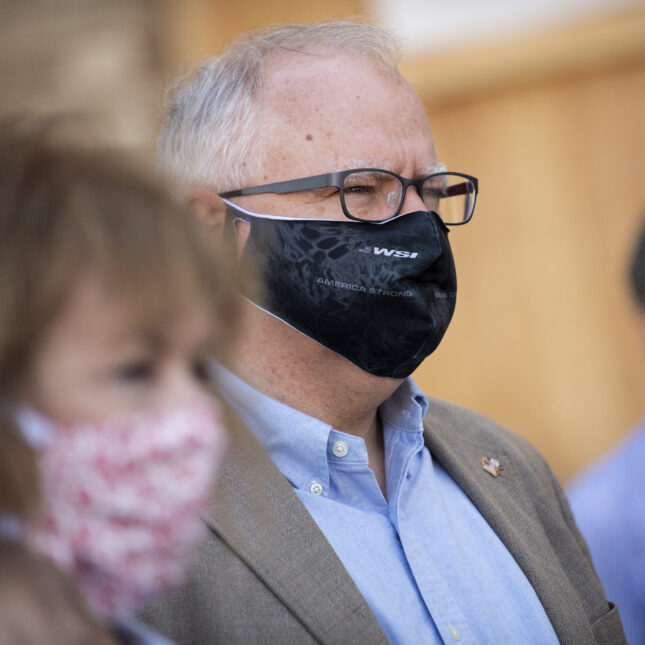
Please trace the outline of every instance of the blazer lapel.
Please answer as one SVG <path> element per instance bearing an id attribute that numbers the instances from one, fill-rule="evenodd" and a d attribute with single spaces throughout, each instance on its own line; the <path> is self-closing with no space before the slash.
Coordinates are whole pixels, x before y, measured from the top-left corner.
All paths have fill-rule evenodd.
<path id="1" fill-rule="evenodd" d="M 544 523 L 535 509 L 541 502 L 535 498 L 539 491 L 528 490 L 519 467 L 520 459 L 507 443 L 500 440 L 497 433 L 482 433 L 470 416 L 461 416 L 441 405 L 431 402 L 426 418 L 424 437 L 434 459 L 438 460 L 472 501 L 511 553 L 535 590 L 561 642 L 566 643 L 593 642 L 587 615 L 556 554 L 554 547 L 544 529 Z M 497 476 L 492 474 L 496 469 L 490 465 L 492 459 L 496 459 L 502 467 Z M 566 545 L 559 545 L 563 551 Z M 482 458 L 489 460 L 482 463 Z"/>
<path id="2" fill-rule="evenodd" d="M 210 526 L 220 537 L 272 591 L 319 641 L 325 643 L 388 643 L 378 622 L 334 551 L 292 488 L 254 437 L 232 410 L 224 406 L 232 437 L 230 453 L 217 489 L 215 506 L 205 519 Z"/>

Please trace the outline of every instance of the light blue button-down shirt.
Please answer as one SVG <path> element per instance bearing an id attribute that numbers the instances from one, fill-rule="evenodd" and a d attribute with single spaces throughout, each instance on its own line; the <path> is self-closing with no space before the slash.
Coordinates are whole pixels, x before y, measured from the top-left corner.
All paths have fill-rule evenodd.
<path id="1" fill-rule="evenodd" d="M 510 643 L 517 645 L 551 645 L 559 642 L 537 596 L 517 563 L 469 499 L 440 465 L 433 461 L 422 435 L 427 399 L 410 378 L 379 408 L 384 433 L 387 501 L 382 493 L 370 468 L 364 441 L 276 401 L 254 389 L 221 367 L 217 372 L 221 392 L 265 448 L 319 526 L 374 613 L 391 644 L 459 644 Z"/>

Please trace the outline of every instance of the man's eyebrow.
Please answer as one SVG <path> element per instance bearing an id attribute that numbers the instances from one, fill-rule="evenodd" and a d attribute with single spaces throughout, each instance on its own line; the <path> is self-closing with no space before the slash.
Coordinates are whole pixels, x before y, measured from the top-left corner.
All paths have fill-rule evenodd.
<path id="1" fill-rule="evenodd" d="M 368 160 L 352 158 L 345 163 L 339 170 L 348 170 L 360 168 L 378 168 L 386 170 L 391 170 L 387 166 L 389 164 L 377 163 Z M 445 164 L 441 162 L 436 162 L 432 164 L 420 166 L 418 176 L 421 177 L 435 173 L 444 172 L 448 169 Z"/>
<path id="2" fill-rule="evenodd" d="M 433 164 L 421 167 L 420 176 L 424 176 L 436 173 L 446 172 L 447 167 L 444 163 L 440 162 L 436 162 Z"/>
<path id="3" fill-rule="evenodd" d="M 374 168 L 385 169 L 382 164 L 376 163 L 372 160 L 360 159 L 352 158 L 347 161 L 340 170 L 348 170 L 362 168 Z"/>

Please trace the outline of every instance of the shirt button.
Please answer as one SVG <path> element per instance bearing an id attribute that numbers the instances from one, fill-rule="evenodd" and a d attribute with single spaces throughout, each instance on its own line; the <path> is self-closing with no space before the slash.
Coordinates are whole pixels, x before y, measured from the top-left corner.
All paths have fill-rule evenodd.
<path id="1" fill-rule="evenodd" d="M 460 635 L 459 631 L 454 625 L 450 625 L 449 628 L 450 635 L 451 635 L 454 641 L 459 641 L 460 639 Z"/>
<path id="2" fill-rule="evenodd" d="M 315 495 L 321 495 L 323 491 L 323 487 L 320 483 L 316 482 L 313 482 L 310 487 L 310 492 Z"/>
<path id="3" fill-rule="evenodd" d="M 333 454 L 337 457 L 343 457 L 347 455 L 348 451 L 348 446 L 346 442 L 342 441 L 337 441 L 332 445 L 332 450 Z"/>

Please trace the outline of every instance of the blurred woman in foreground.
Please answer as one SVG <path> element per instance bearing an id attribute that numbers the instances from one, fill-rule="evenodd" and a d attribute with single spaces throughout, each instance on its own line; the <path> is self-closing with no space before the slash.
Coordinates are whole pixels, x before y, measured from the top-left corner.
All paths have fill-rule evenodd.
<path id="1" fill-rule="evenodd" d="M 199 514 L 206 504 L 223 446 L 223 431 L 215 403 L 205 388 L 206 364 L 229 339 L 235 312 L 228 279 L 204 230 L 152 184 L 95 155 L 57 148 L 33 136 L 24 136 L 0 131 L 0 643 L 64 643 L 165 642 L 132 619 L 133 612 L 181 580 L 185 558 L 203 534 Z"/>

